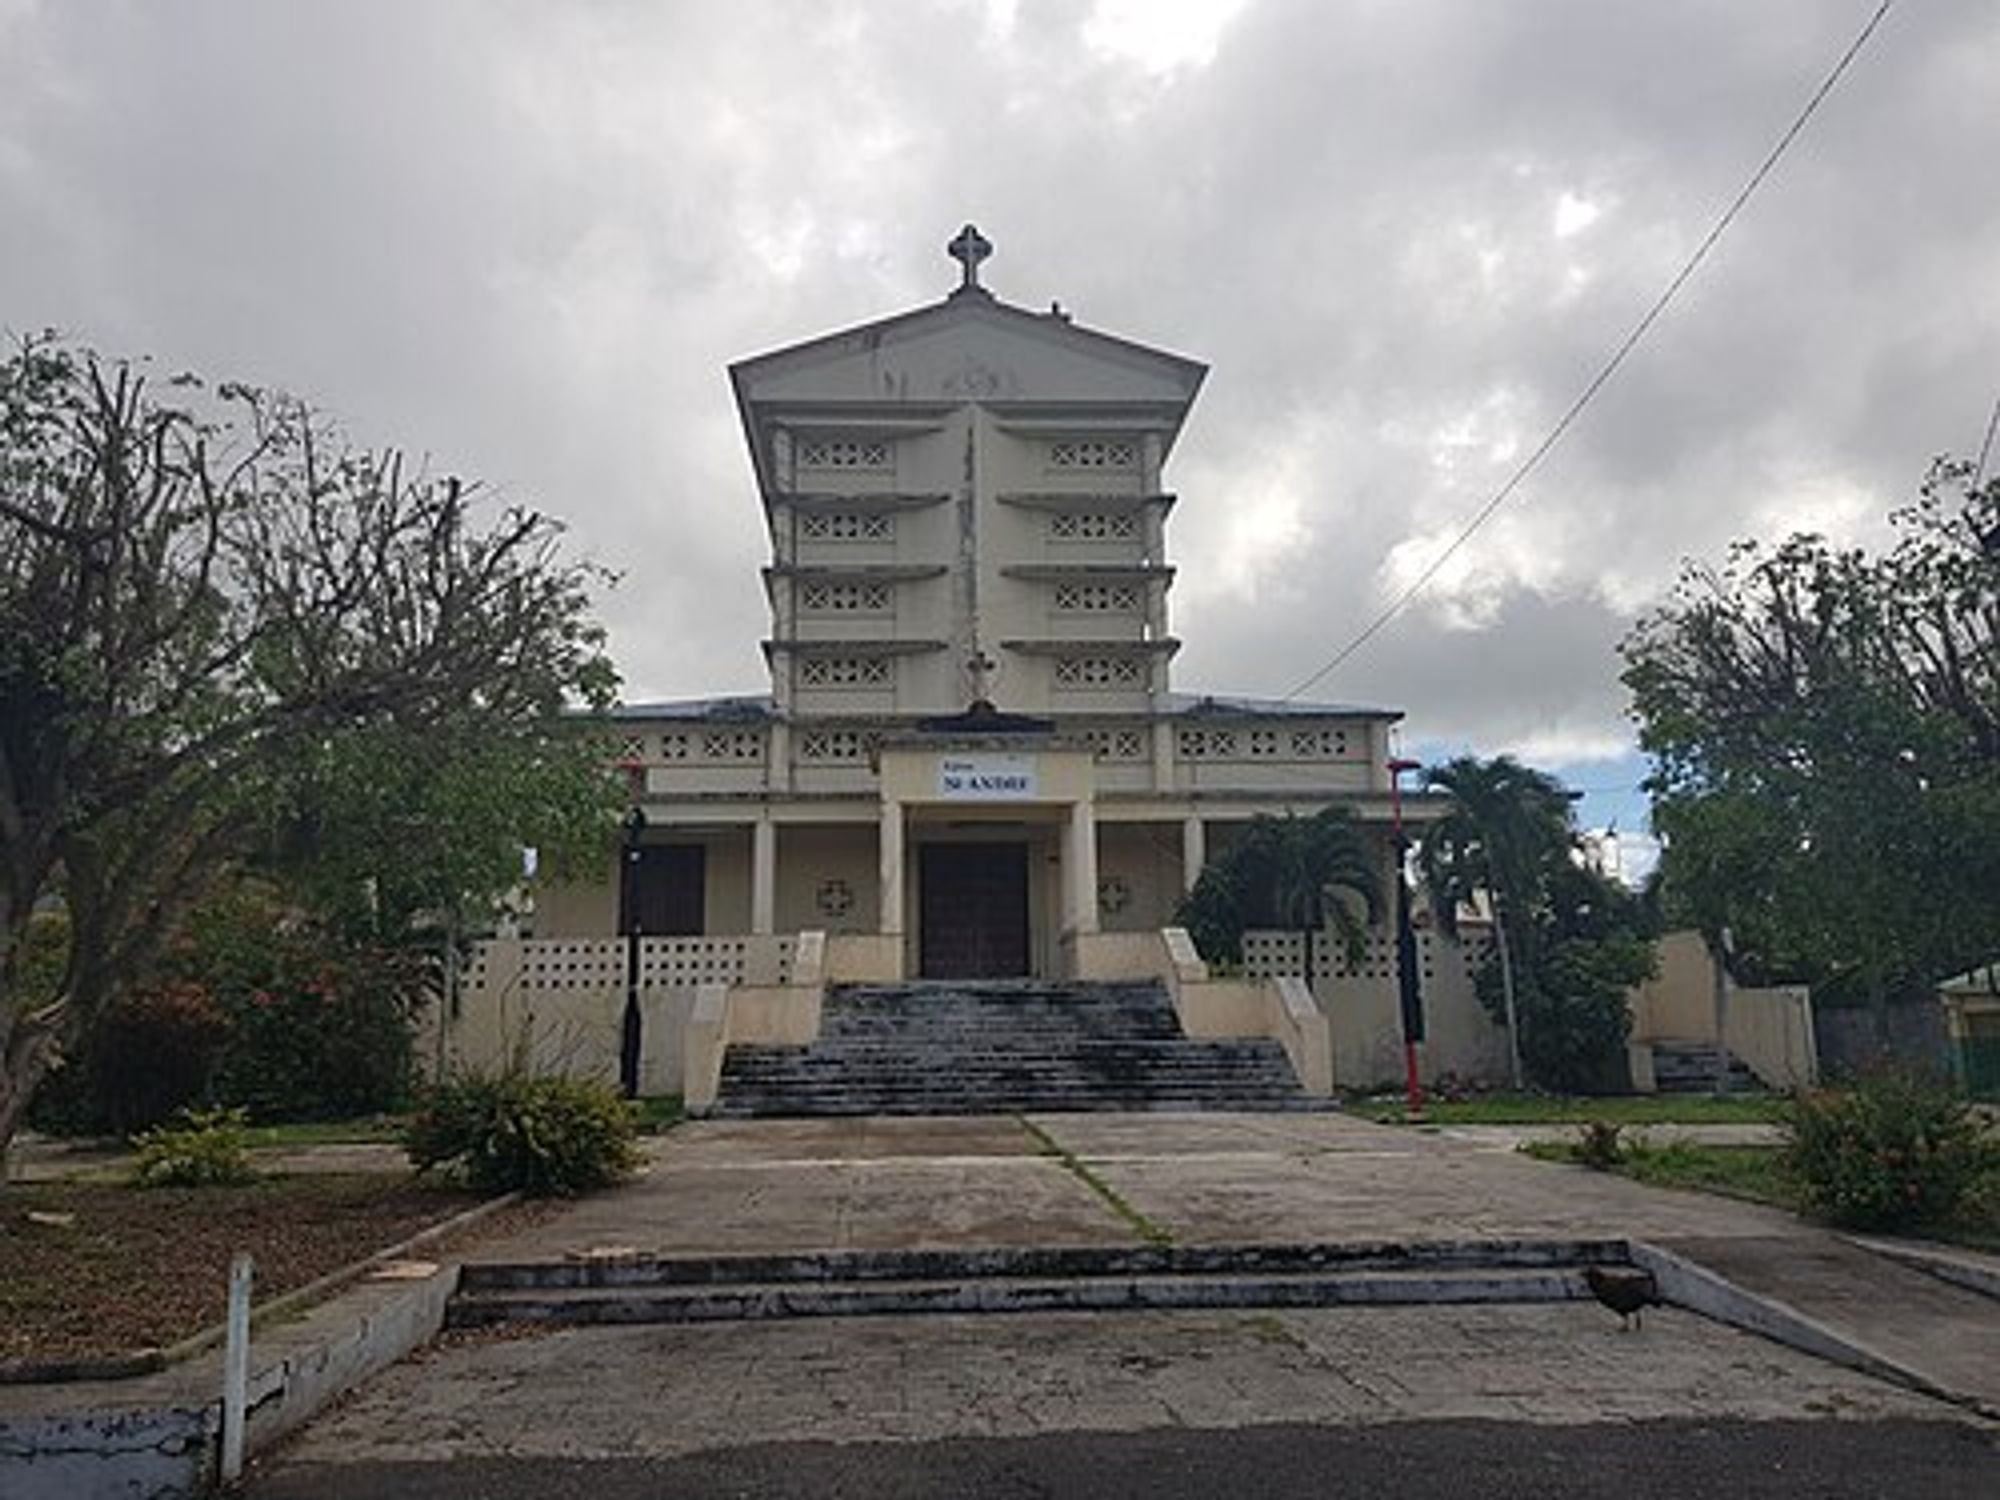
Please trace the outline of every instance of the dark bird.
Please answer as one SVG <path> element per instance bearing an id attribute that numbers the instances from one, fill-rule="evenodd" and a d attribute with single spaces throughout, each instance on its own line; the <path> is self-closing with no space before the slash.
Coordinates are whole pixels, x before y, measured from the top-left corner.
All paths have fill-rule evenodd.
<path id="1" fill-rule="evenodd" d="M 1596 1301 L 1620 1315 L 1623 1328 L 1639 1326 L 1642 1311 L 1645 1307 L 1662 1305 L 1656 1280 L 1652 1273 L 1639 1268 L 1586 1266 L 1583 1275 Z"/>

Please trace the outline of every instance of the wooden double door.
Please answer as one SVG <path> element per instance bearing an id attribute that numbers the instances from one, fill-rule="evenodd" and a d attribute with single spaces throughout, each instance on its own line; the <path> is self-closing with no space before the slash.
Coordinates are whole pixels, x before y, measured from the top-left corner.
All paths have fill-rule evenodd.
<path id="1" fill-rule="evenodd" d="M 1029 866 L 1027 843 L 929 843 L 919 847 L 919 964 L 925 978 L 961 979 L 1026 977 L 1030 973 Z"/>

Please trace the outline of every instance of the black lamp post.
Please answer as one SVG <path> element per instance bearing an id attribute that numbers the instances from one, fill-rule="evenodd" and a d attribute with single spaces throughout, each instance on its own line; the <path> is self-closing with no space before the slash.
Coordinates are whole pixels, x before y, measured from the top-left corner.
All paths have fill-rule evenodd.
<path id="1" fill-rule="evenodd" d="M 642 928 L 638 900 L 638 871 L 641 839 L 647 823 L 642 810 L 635 804 L 621 823 L 620 870 L 620 924 L 625 940 L 626 993 L 621 1027 L 620 1086 L 626 1098 L 637 1097 L 643 1029 L 639 997 L 639 959 Z"/>

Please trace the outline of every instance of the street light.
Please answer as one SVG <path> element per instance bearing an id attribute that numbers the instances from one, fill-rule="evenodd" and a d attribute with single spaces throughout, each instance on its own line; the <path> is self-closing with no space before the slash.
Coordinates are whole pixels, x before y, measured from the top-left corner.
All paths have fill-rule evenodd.
<path id="1" fill-rule="evenodd" d="M 626 1098 L 637 1098 L 642 1037 L 642 1022 L 639 995 L 641 921 L 638 906 L 638 872 L 641 839 L 647 823 L 642 809 L 634 804 L 621 822 L 620 871 L 620 923 L 625 941 L 626 991 L 621 1030 L 620 1083 Z"/>
<path id="2" fill-rule="evenodd" d="M 1424 1108 L 1416 1049 L 1424 1037 L 1420 966 L 1410 910 L 1410 894 L 1406 878 L 1407 848 L 1403 825 L 1400 780 L 1403 772 L 1421 769 L 1421 762 L 1393 757 L 1387 767 L 1391 775 L 1392 818 L 1395 853 L 1395 927 L 1399 997 L 1404 1039 L 1407 1115 L 1413 1119 L 1420 1117 Z"/>

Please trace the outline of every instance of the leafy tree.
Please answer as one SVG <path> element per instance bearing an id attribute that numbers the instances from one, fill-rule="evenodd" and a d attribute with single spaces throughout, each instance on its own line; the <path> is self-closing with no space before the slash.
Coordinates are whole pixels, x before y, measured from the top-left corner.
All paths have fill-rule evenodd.
<path id="1" fill-rule="evenodd" d="M 1418 859 L 1443 930 L 1456 933 L 1458 909 L 1483 897 L 1494 921 L 1494 956 L 1475 976 L 1475 991 L 1508 1030 L 1512 1079 L 1518 1088 L 1525 1073 L 1547 1087 L 1576 1091 L 1601 1089 L 1614 1083 L 1630 1021 L 1625 992 L 1654 970 L 1644 900 L 1589 868 L 1581 858 L 1568 792 L 1557 779 L 1504 755 L 1487 760 L 1464 756 L 1427 771 L 1426 784 L 1450 794 L 1449 809 L 1427 829 Z"/>
<path id="2" fill-rule="evenodd" d="M 1504 755 L 1485 761 L 1466 755 L 1426 771 L 1426 786 L 1450 794 L 1449 810 L 1428 828 L 1419 848 L 1419 862 L 1444 931 L 1456 935 L 1458 910 L 1483 895 L 1494 924 L 1501 1013 L 1508 1031 L 1511 1081 L 1517 1089 L 1523 1081 L 1515 971 L 1521 960 L 1520 933 L 1511 931 L 1518 918 L 1524 919 L 1540 904 L 1551 872 L 1576 846 L 1567 791 L 1557 780 Z"/>
<path id="3" fill-rule="evenodd" d="M 1663 870 L 1669 896 L 1716 941 L 1724 925 L 1734 934 L 1742 968 L 1805 979 L 1867 998 L 1886 1044 L 1888 997 L 1992 957 L 2000 942 L 2000 642 L 2000 482 L 1978 483 L 1966 464 L 1939 462 L 1914 505 L 1892 515 L 1896 541 L 1879 556 L 1798 534 L 1770 548 L 1739 542 L 1721 569 L 1689 563 L 1671 602 L 1643 620 L 1622 645 L 1642 745 L 1655 757 L 1654 820 L 1664 842 Z"/>
<path id="4" fill-rule="evenodd" d="M 268 830 L 296 806 L 301 771 L 365 737 L 534 733 L 573 705 L 607 703 L 614 681 L 588 601 L 599 572 L 563 559 L 551 520 L 521 508 L 484 518 L 470 487 L 349 446 L 311 409 L 291 397 L 179 377 L 158 391 L 136 367 L 37 339 L 0 363 L 0 1145 L 10 1138 L 40 1080 L 150 961 L 181 913 L 217 872 L 268 842 Z M 59 900 L 70 918 L 68 952 L 53 996 L 23 982 L 22 941 L 37 908 Z"/>
<path id="5" fill-rule="evenodd" d="M 1379 854 L 1360 831 L 1348 809 L 1331 806 L 1309 817 L 1254 817 L 1241 838 L 1221 856 L 1206 865 L 1176 916 L 1188 929 L 1200 952 L 1211 961 L 1241 962 L 1243 933 L 1254 928 L 1276 928 L 1303 934 L 1307 983 L 1316 978 L 1315 936 L 1330 926 L 1351 961 L 1357 960 L 1366 943 L 1367 925 L 1380 917 L 1382 902 Z"/>

